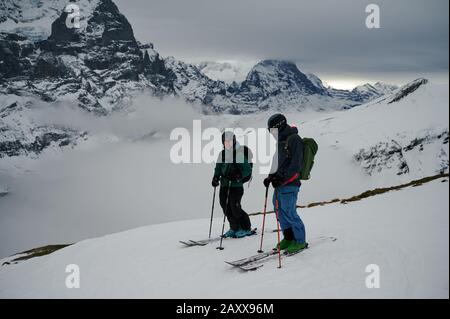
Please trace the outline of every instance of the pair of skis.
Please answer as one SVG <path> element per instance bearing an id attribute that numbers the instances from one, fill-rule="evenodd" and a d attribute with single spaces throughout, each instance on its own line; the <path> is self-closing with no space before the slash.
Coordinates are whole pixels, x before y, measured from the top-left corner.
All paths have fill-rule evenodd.
<path id="1" fill-rule="evenodd" d="M 255 255 L 237 260 L 233 261 L 225 261 L 227 264 L 240 269 L 244 271 L 252 271 L 256 270 L 260 268 L 268 261 L 274 258 L 278 255 L 278 250 L 274 250 L 266 252 L 260 253 Z M 283 256 L 288 257 L 295 255 L 304 251 L 309 248 L 309 245 L 315 246 L 321 243 L 329 242 L 333 242 L 337 240 L 337 237 L 327 236 L 321 236 L 312 240 L 307 244 L 306 248 L 298 251 L 299 252 L 293 253 L 283 252 Z"/>
<path id="2" fill-rule="evenodd" d="M 220 241 L 221 237 L 222 236 L 217 236 L 219 237 L 215 237 L 201 240 L 196 240 L 180 241 L 178 241 L 188 247 L 197 246 L 205 246 L 211 243 L 215 242 Z M 255 228 L 251 230 L 252 233 L 246 237 L 254 235 L 258 234 L 257 233 L 257 228 Z"/>

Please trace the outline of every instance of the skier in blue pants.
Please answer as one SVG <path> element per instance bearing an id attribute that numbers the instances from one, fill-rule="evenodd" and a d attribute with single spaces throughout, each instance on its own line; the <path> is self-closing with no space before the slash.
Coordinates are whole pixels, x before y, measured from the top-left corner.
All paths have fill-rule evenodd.
<path id="1" fill-rule="evenodd" d="M 299 176 L 304 150 L 304 146 L 301 138 L 298 134 L 298 129 L 294 127 L 289 126 L 285 116 L 281 114 L 273 114 L 268 121 L 268 128 L 277 140 L 277 158 L 273 161 L 274 165 L 269 176 L 264 180 L 264 184 L 267 188 L 271 183 L 274 188 L 273 204 L 275 208 L 278 206 L 278 214 L 281 228 L 283 232 L 283 239 L 279 245 L 281 250 L 285 250 L 289 253 L 294 253 L 307 247 L 304 224 L 298 214 L 296 205 L 299 191 L 301 184 Z"/>
<path id="2" fill-rule="evenodd" d="M 305 243 L 305 237 L 306 237 L 304 224 L 301 219 L 297 213 L 296 207 L 299 189 L 299 187 L 295 186 L 280 186 L 275 189 L 273 200 L 273 204 L 276 208 L 276 199 L 278 199 L 278 212 L 280 224 L 282 230 L 285 237 L 288 237 L 288 240 L 292 242 L 295 238 L 295 242 L 301 243 Z M 281 247 L 285 249 L 288 247 Z"/>

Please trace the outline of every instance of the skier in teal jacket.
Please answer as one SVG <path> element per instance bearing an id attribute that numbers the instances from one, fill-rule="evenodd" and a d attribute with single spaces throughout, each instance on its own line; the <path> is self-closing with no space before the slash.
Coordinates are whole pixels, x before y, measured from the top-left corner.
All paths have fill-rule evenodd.
<path id="1" fill-rule="evenodd" d="M 212 181 L 212 186 L 216 187 L 220 185 L 220 193 L 219 191 L 220 204 L 230 224 L 230 230 L 225 233 L 223 237 L 235 237 L 239 238 L 252 235 L 250 217 L 241 207 L 241 202 L 244 192 L 243 184 L 248 180 L 252 172 L 252 166 L 249 161 L 248 148 L 240 145 L 236 140 L 235 135 L 231 132 L 227 131 L 222 134 L 222 143 L 224 148 L 220 154 L 217 160 Z"/>

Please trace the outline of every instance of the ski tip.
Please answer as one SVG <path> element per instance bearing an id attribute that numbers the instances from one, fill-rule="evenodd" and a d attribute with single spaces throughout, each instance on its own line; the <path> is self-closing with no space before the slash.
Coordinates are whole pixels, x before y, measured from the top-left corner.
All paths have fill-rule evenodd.
<path id="1" fill-rule="evenodd" d="M 209 243 L 208 242 L 204 242 L 200 241 L 189 240 L 189 242 L 190 242 L 194 245 L 201 246 L 205 246 Z"/>
<path id="2" fill-rule="evenodd" d="M 248 267 L 242 266 L 238 268 L 246 272 L 251 271 L 255 271 L 260 268 L 264 266 L 263 264 L 259 264 L 261 265 L 250 266 L 246 266 Z"/>
<path id="3" fill-rule="evenodd" d="M 236 266 L 233 262 L 225 261 L 224 260 L 225 263 L 231 266 L 236 267 Z"/>
<path id="4" fill-rule="evenodd" d="M 194 246 L 194 244 L 182 241 L 180 241 L 178 242 L 188 247 Z"/>

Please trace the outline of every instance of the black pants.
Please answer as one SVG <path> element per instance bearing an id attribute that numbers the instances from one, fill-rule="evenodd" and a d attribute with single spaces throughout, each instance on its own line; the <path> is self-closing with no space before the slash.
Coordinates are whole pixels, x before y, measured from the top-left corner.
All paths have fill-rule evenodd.
<path id="1" fill-rule="evenodd" d="M 241 200 L 244 193 L 243 187 L 231 187 L 229 192 L 228 203 L 227 207 L 225 207 L 227 200 L 228 193 L 229 187 L 221 187 L 219 195 L 220 199 L 220 204 L 229 222 L 230 226 L 232 230 L 236 231 L 240 229 L 247 230 L 251 230 L 251 224 L 250 219 L 248 215 L 241 207 Z"/>

